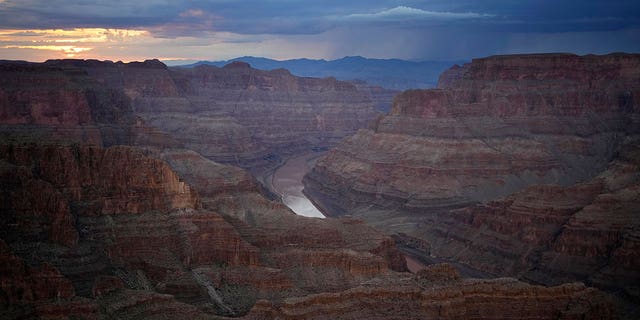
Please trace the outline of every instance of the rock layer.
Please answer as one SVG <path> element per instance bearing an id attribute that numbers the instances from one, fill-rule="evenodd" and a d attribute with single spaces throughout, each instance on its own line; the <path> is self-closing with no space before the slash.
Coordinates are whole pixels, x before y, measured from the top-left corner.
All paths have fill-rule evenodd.
<path id="1" fill-rule="evenodd" d="M 229 163 L 255 169 L 277 164 L 281 155 L 333 146 L 343 137 L 365 126 L 377 116 L 369 91 L 360 91 L 353 84 L 330 78 L 321 79 L 296 77 L 283 69 L 264 71 L 253 69 L 247 63 L 235 62 L 223 68 L 204 66 L 189 69 L 183 68 L 168 68 L 157 60 L 124 64 L 89 60 L 50 60 L 38 68 L 54 68 L 63 72 L 75 71 L 111 90 L 124 93 L 130 102 L 129 107 L 150 126 L 175 139 L 182 145 L 218 162 Z"/>
<path id="2" fill-rule="evenodd" d="M 64 79 L 47 88 L 50 95 L 29 94 L 41 90 L 41 85 L 27 86 L 28 81 L 3 81 L 4 103 L 0 120 L 6 133 L 0 144 L 0 314 L 3 319 L 42 318 L 174 318 L 213 319 L 225 316 L 252 318 L 320 318 L 332 315 L 345 318 L 380 317 L 414 318 L 440 314 L 446 318 L 523 313 L 539 319 L 578 316 L 611 317 L 613 304 L 602 292 L 576 285 L 547 288 L 535 287 L 513 280 L 463 281 L 449 275 L 450 267 L 431 268 L 415 279 L 406 272 L 405 260 L 390 237 L 355 219 L 314 219 L 296 216 L 281 203 L 265 199 L 256 180 L 244 170 L 211 161 L 150 127 L 131 113 L 147 103 L 153 108 L 181 109 L 185 84 L 177 84 L 164 65 L 151 61 L 127 64 L 90 61 L 51 61 L 41 65 L 18 64 L 20 69 L 6 75 L 20 79 Z M 294 79 L 280 71 L 302 89 L 323 92 L 326 86 L 338 93 L 344 84 L 333 80 Z M 92 87 L 112 93 L 91 98 Z M 239 64 L 240 76 L 257 73 Z M 77 89 L 76 100 L 58 98 Z M 85 135 L 89 126 L 95 127 L 96 137 Z M 504 311 L 506 301 L 513 302 L 514 308 Z M 356 122 L 348 118 L 340 121 L 348 126 Z M 625 260 L 624 249 L 616 257 Z M 32 130 L 40 125 L 48 131 Z M 398 306 L 408 307 L 399 314 Z M 71 135 L 58 135 L 63 129 Z"/>
<path id="3" fill-rule="evenodd" d="M 121 292 L 124 288 L 146 291 L 135 295 L 171 294 L 161 299 L 176 299 L 199 312 L 238 315 L 248 310 L 257 299 L 348 289 L 372 278 L 405 268 L 402 258 L 391 239 L 361 223 L 314 220 L 296 216 L 281 204 L 263 198 L 254 179 L 241 169 L 215 163 L 191 151 L 167 150 L 160 154 L 148 153 L 169 163 L 149 157 L 135 147 L 115 146 L 106 149 L 94 146 L 24 145 L 1 145 L 2 180 L 2 223 L 3 263 L 7 268 L 19 260 L 24 269 L 5 273 L 10 286 L 6 291 L 8 306 L 30 308 L 39 296 L 48 301 L 59 296 L 68 300 L 123 294 L 123 304 L 132 295 Z M 181 179 L 181 175 L 194 184 L 195 190 Z M 147 308 L 136 303 L 130 308 Z M 31 272 L 30 266 L 43 265 Z M 96 302 L 88 300 L 88 307 Z"/>
<path id="4" fill-rule="evenodd" d="M 157 156 L 166 159 L 168 163 L 149 158 L 135 148 L 122 146 L 107 148 L 28 145 L 24 146 L 3 146 L 2 162 L 12 170 L 3 170 L 3 199 L 13 199 L 3 203 L 2 237 L 9 244 L 1 246 L 2 284 L 8 299 L 0 310 L 9 318 L 76 316 L 88 318 L 111 317 L 142 317 L 147 318 L 188 315 L 195 318 L 216 318 L 213 314 L 238 315 L 249 312 L 245 318 L 252 319 L 269 315 L 298 318 L 321 318 L 330 315 L 360 318 L 373 312 L 384 317 L 397 316 L 397 299 L 416 298 L 404 302 L 410 307 L 400 318 L 428 315 L 432 312 L 418 306 L 436 299 L 423 288 L 434 278 L 422 276 L 419 282 L 408 281 L 407 274 L 392 272 L 405 270 L 404 261 L 390 238 L 352 219 L 312 219 L 294 215 L 281 204 L 268 201 L 260 195 L 253 179 L 243 170 L 211 162 L 191 151 L 168 150 Z M 599 292 L 582 289 L 543 289 L 540 294 L 521 295 L 521 308 L 536 308 L 542 304 L 550 312 L 540 318 L 555 316 L 578 301 L 588 301 L 592 305 L 578 312 L 606 316 L 612 313 L 612 303 Z M 41 181 L 51 187 L 39 189 L 30 201 L 47 200 L 54 194 L 61 200 L 41 209 L 46 219 L 34 219 L 34 211 L 21 209 L 22 183 Z M 470 302 L 459 298 L 469 286 L 454 279 L 446 286 L 456 294 L 439 296 L 443 304 L 438 310 L 457 313 L 458 305 L 449 307 L 452 300 L 465 305 Z M 484 284 L 488 293 L 500 288 L 510 295 L 529 288 L 510 279 L 508 287 L 498 282 Z M 482 302 L 484 312 L 499 312 L 502 301 L 491 297 Z M 61 239 L 47 230 L 68 228 L 73 237 Z M 185 186 L 178 176 L 184 176 L 194 187 Z M 6 181 L 19 181 L 20 185 L 11 185 Z M 156 193 L 165 201 L 156 202 Z M 373 301 L 364 306 L 358 301 Z M 114 207 L 108 203 L 128 204 Z M 36 228 L 32 221 L 40 221 Z"/>
<path id="5" fill-rule="evenodd" d="M 443 282 L 404 278 L 396 280 L 393 286 L 385 286 L 380 283 L 372 284 L 337 293 L 327 293 L 299 298 L 292 298 L 276 304 L 271 304 L 261 300 L 246 318 L 253 319 L 275 318 L 282 319 L 421 319 L 426 318 L 449 319 L 503 319 L 507 318 L 530 319 L 571 319 L 586 315 L 587 318 L 616 317 L 605 303 L 589 303 L 595 292 L 578 284 L 569 284 L 552 288 L 526 285 L 513 279 L 506 278 L 491 280 L 452 280 Z M 533 307 L 529 304 L 530 299 L 537 301 L 539 307 Z M 431 275 L 426 278 L 438 278 L 438 275 Z M 379 301 L 389 301 L 389 305 Z"/>
<path id="6" fill-rule="evenodd" d="M 345 140 L 322 159 L 305 179 L 305 191 L 329 215 L 353 214 L 390 233 L 402 233 L 403 239 L 416 238 L 415 244 L 425 241 L 429 244 L 416 249 L 426 254 L 454 260 L 494 274 L 517 276 L 546 284 L 580 280 L 607 288 L 636 292 L 637 274 L 631 269 L 639 269 L 636 230 L 639 222 L 632 213 L 637 211 L 637 157 L 637 135 L 640 130 L 640 57 L 636 55 L 579 56 L 563 54 L 499 56 L 477 59 L 462 67 L 454 67 L 442 75 L 439 89 L 407 91 L 397 96 L 390 114 L 378 120 L 372 129 L 362 130 Z"/>
<path id="7" fill-rule="evenodd" d="M 273 155 L 292 153 L 336 144 L 341 138 L 367 125 L 376 115 L 371 101 L 366 93 L 358 91 L 354 85 L 331 78 L 320 79 L 295 77 L 283 69 L 268 71 L 257 70 L 242 62 L 234 62 L 224 67 L 200 66 L 190 69 L 173 69 L 171 73 L 179 89 L 191 103 L 189 110 L 174 110 L 170 113 L 160 113 L 153 107 L 141 114 L 153 125 L 176 134 L 186 145 L 213 160 L 245 165 L 241 158 L 267 158 Z M 212 142 L 203 142 L 200 138 L 206 131 Z M 199 121 L 192 121 L 195 116 Z M 232 143 L 223 142 L 230 139 Z"/>
<path id="8" fill-rule="evenodd" d="M 0 135 L 3 141 L 14 141 L 21 142 L 51 140 L 60 143 L 77 143 L 99 145 L 125 144 L 130 143 L 134 121 L 128 97 L 121 91 L 103 87 L 83 70 L 72 66 L 63 68 L 46 64 L 16 62 L 0 64 Z"/>

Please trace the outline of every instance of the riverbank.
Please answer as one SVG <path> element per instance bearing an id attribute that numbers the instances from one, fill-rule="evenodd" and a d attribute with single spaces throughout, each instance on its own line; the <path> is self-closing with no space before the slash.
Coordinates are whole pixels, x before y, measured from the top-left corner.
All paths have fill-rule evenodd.
<path id="1" fill-rule="evenodd" d="M 287 159 L 285 163 L 273 171 L 273 173 L 270 178 L 264 179 L 269 181 L 268 187 L 281 198 L 283 203 L 293 210 L 296 214 L 309 217 L 323 218 L 325 217 L 302 192 L 303 188 L 302 179 L 307 172 L 312 168 L 316 160 L 324 154 L 324 152 L 311 152 Z"/>

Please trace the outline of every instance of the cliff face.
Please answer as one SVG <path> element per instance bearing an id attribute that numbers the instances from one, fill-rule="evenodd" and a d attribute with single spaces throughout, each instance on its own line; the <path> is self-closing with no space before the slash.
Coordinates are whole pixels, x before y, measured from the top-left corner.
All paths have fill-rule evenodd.
<path id="1" fill-rule="evenodd" d="M 296 77 L 283 69 L 268 71 L 257 70 L 242 62 L 235 62 L 222 68 L 203 66 L 190 69 L 172 69 L 172 75 L 181 92 L 192 102 L 188 110 L 169 110 L 161 112 L 152 106 L 141 111 L 144 118 L 153 125 L 174 134 L 189 147 L 214 160 L 244 165 L 253 162 L 264 162 L 275 155 L 295 153 L 313 148 L 335 145 L 341 138 L 367 125 L 376 115 L 371 101 L 366 93 L 358 91 L 352 84 L 329 78 L 321 79 Z M 208 142 L 198 138 L 204 134 L 210 138 Z"/>
<path id="2" fill-rule="evenodd" d="M 10 314 L 43 316 L 46 312 L 31 309 L 36 305 L 50 306 L 60 300 L 70 305 L 55 312 L 68 315 L 89 311 L 97 315 L 97 305 L 109 305 L 107 314 L 123 312 L 117 304 L 131 304 L 132 308 L 157 308 L 146 304 L 159 299 L 166 299 L 166 307 L 177 303 L 176 309 L 231 315 L 246 313 L 256 300 L 349 289 L 373 278 L 405 269 L 404 261 L 390 238 L 360 223 L 311 219 L 296 216 L 281 204 L 268 201 L 259 193 L 255 180 L 243 170 L 211 162 L 192 151 L 170 150 L 146 155 L 137 148 L 125 146 L 102 148 L 93 146 L 29 145 L 4 144 L 0 147 L 2 212 L 0 265 L 12 272 L 3 273 L 3 305 Z M 193 189 L 181 177 L 194 184 Z"/>
<path id="3" fill-rule="evenodd" d="M 361 80 L 353 80 L 349 82 L 356 86 L 359 91 L 366 93 L 369 95 L 377 110 L 385 114 L 389 112 L 393 102 L 394 97 L 402 91 L 380 87 L 382 86 L 373 85 Z"/>
<path id="4" fill-rule="evenodd" d="M 261 71 L 239 61 L 223 68 L 204 66 L 191 69 L 169 68 L 157 60 L 128 63 L 88 60 L 51 60 L 42 64 L 24 63 L 6 63 L 1 66 L 0 95 L 0 111 L 3 127 L 0 133 L 15 141 L 47 139 L 67 143 L 90 143 L 95 145 L 134 144 L 168 147 L 184 146 L 216 161 L 258 169 L 278 164 L 280 156 L 334 145 L 342 138 L 365 126 L 377 116 L 369 90 L 360 91 L 352 84 L 330 78 L 320 79 L 295 77 L 285 70 Z"/>
<path id="5" fill-rule="evenodd" d="M 305 179 L 305 191 L 329 213 L 355 215 L 391 233 L 399 232 L 430 242 L 431 255 L 455 260 L 494 274 L 520 276 L 544 283 L 558 283 L 570 280 L 583 280 L 607 287 L 632 289 L 639 275 L 626 270 L 632 265 L 638 270 L 635 235 L 638 222 L 633 216 L 637 206 L 634 194 L 638 185 L 635 160 L 624 154 L 635 154 L 637 135 L 640 130 L 640 58 L 636 55 L 581 56 L 554 54 L 488 57 L 450 70 L 442 75 L 439 89 L 407 91 L 396 97 L 390 114 L 378 120 L 372 129 L 359 131 L 329 152 Z M 616 180 L 615 186 L 605 181 Z"/>
<path id="6" fill-rule="evenodd" d="M 99 145 L 108 145 L 130 143 L 134 121 L 129 98 L 121 91 L 104 87 L 80 68 L 69 66 L 64 68 L 50 64 L 16 63 L 0 64 L 0 135 L 5 142 L 9 140 L 20 142 L 49 140 L 61 143 L 77 143 Z"/>
<path id="7" fill-rule="evenodd" d="M 569 284 L 552 288 L 525 285 L 512 279 L 478 280 L 469 280 L 442 282 L 426 282 L 419 279 L 404 278 L 398 281 L 392 286 L 372 286 L 360 287 L 338 293 L 327 293 L 298 298 L 292 298 L 276 304 L 260 301 L 246 318 L 251 319 L 263 319 L 267 318 L 290 319 L 419 319 L 427 318 L 448 319 L 503 319 L 507 318 L 528 319 L 573 319 L 585 316 L 590 319 L 615 317 L 606 303 L 590 304 L 587 300 L 593 301 L 594 291 L 577 284 Z M 529 302 L 532 298 L 540 304 L 536 307 L 532 307 Z M 393 301 L 389 305 L 378 301 Z"/>
<path id="8" fill-rule="evenodd" d="M 71 79 L 77 81 L 87 79 L 109 90 L 126 94 L 129 108 L 148 125 L 160 133 L 175 139 L 177 143 L 200 153 L 208 158 L 219 162 L 235 164 L 247 168 L 260 168 L 277 164 L 281 155 L 305 151 L 315 148 L 324 148 L 335 145 L 341 138 L 363 127 L 377 115 L 369 92 L 360 91 L 352 84 L 330 78 L 321 79 L 296 77 L 283 69 L 268 71 L 253 69 L 247 64 L 236 62 L 222 68 L 202 66 L 191 69 L 175 68 L 170 69 L 156 59 L 138 63 L 116 63 L 85 60 L 51 60 L 40 66 L 68 72 L 82 73 L 83 79 Z M 80 104 L 77 108 L 93 109 Z M 70 109 L 69 114 L 78 114 Z"/>
<path id="9" fill-rule="evenodd" d="M 315 219 L 296 216 L 281 203 L 268 200 L 261 194 L 258 182 L 243 169 L 213 162 L 195 151 L 183 148 L 167 134 L 153 130 L 130 112 L 155 98 L 154 107 L 179 108 L 185 84 L 177 85 L 164 66 L 153 61 L 127 64 L 92 61 L 51 61 L 28 70 L 23 68 L 8 74 L 16 79 L 63 78 L 49 87 L 46 95 L 31 94 L 43 86 L 28 87 L 28 80 L 3 82 L 2 91 L 7 93 L 0 118 L 5 135 L 0 141 L 0 313 L 3 319 L 46 318 L 171 318 L 210 319 L 222 316 L 254 318 L 321 318 L 331 316 L 346 318 L 380 317 L 413 318 L 434 315 L 451 318 L 520 313 L 543 319 L 587 316 L 612 317 L 614 304 L 601 292 L 574 284 L 550 288 L 535 287 L 513 280 L 460 280 L 449 267 L 431 268 L 415 277 L 405 272 L 407 264 L 391 238 L 356 219 Z M 290 84 L 302 92 L 341 92 L 352 88 L 334 80 L 293 80 Z M 633 263 L 625 253 L 634 251 L 632 241 L 613 257 Z M 77 87 L 77 100 L 59 100 Z M 611 185 L 623 185 L 627 179 L 611 179 Z M 87 128 L 95 128 L 96 137 L 85 134 Z M 92 99 L 91 90 L 105 90 Z M 352 126 L 353 120 L 343 119 L 341 123 Z M 507 300 L 513 308 L 503 310 Z"/>

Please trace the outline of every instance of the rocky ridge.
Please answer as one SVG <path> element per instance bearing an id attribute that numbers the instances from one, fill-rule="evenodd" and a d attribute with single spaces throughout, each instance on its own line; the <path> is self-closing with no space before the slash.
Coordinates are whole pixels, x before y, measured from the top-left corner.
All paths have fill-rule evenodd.
<path id="1" fill-rule="evenodd" d="M 23 298 L 29 294 L 45 300 L 91 298 L 124 288 L 172 295 L 164 298 L 195 306 L 202 311 L 236 316 L 248 310 L 258 298 L 276 298 L 282 295 L 318 293 L 349 288 L 374 277 L 404 268 L 403 260 L 390 238 L 359 223 L 305 219 L 294 215 L 281 204 L 268 201 L 258 191 L 252 178 L 240 169 L 214 163 L 190 151 L 183 154 L 176 150 L 161 155 L 167 162 L 150 157 L 135 147 L 119 146 L 104 148 L 91 146 L 2 145 L 2 178 L 3 216 L 1 228 L 7 259 L 16 256 L 29 266 L 44 266 L 24 274 L 26 281 L 7 272 L 6 278 L 9 312 L 20 313 L 20 305 L 31 306 L 32 298 Z M 172 163 L 189 181 L 205 183 L 189 187 L 171 167 Z M 208 177 L 218 176 L 218 183 Z M 26 283 L 20 290 L 17 283 Z M 198 175 L 201 171 L 207 178 Z"/>
<path id="2" fill-rule="evenodd" d="M 29 95 L 40 86 L 29 87 L 28 81 L 4 81 L 0 92 L 7 93 L 0 118 L 5 134 L 0 142 L 0 313 L 6 319 L 40 318 L 120 318 L 143 319 L 186 317 L 195 319 L 244 318 L 320 318 L 332 315 L 348 319 L 366 316 L 412 318 L 439 313 L 442 318 L 497 317 L 505 312 L 503 296 L 514 296 L 515 310 L 538 318 L 613 317 L 614 305 L 604 293 L 577 285 L 548 288 L 531 286 L 512 280 L 459 281 L 449 268 L 432 268 L 416 278 L 405 272 L 405 261 L 391 238 L 355 219 L 314 219 L 296 216 L 281 203 L 266 199 L 255 179 L 244 170 L 211 161 L 163 133 L 154 130 L 133 114 L 138 92 L 151 95 L 176 97 L 160 63 L 111 64 L 92 61 L 54 61 L 33 68 L 23 65 L 5 76 L 56 78 L 61 68 L 63 83 L 73 82 L 78 98 L 58 103 L 57 96 L 66 94 L 66 88 L 57 83 L 46 90 L 52 94 Z M 44 120 L 31 120 L 28 115 L 40 115 L 41 106 L 52 106 Z M 137 75 L 124 79 L 117 73 L 128 67 L 139 69 Z M 101 83 L 113 94 L 99 94 L 92 100 L 90 87 L 102 88 Z M 39 124 L 48 134 L 29 135 Z M 393 308 L 400 302 L 409 307 L 404 314 Z M 96 123 L 95 136 L 83 134 Z M 145 87 L 144 77 L 152 77 L 153 86 Z M 111 82 L 133 81 L 122 88 Z M 26 120 L 14 124 L 17 113 Z M 432 285 L 444 286 L 447 290 L 429 289 Z M 62 129 L 73 134 L 56 135 Z M 20 90 L 10 89 L 17 83 Z"/>
<path id="3" fill-rule="evenodd" d="M 387 232 L 403 234 L 407 244 L 425 242 L 423 254 L 456 261 L 496 275 L 508 275 L 546 284 L 581 281 L 637 297 L 638 264 L 637 219 L 637 141 L 640 128 L 640 58 L 636 55 L 577 56 L 566 54 L 498 56 L 474 60 L 469 64 L 451 69 L 442 75 L 438 89 L 407 91 L 396 97 L 392 111 L 369 129 L 361 130 L 330 151 L 305 178 L 305 191 L 327 214 L 356 216 Z"/>
<path id="4" fill-rule="evenodd" d="M 305 151 L 314 148 L 324 148 L 335 145 L 341 138 L 363 127 L 377 115 L 368 94 L 358 91 L 354 85 L 331 78 L 320 79 L 295 77 L 283 69 L 268 71 L 257 70 L 242 62 L 234 62 L 224 67 L 200 66 L 190 69 L 173 68 L 172 75 L 180 90 L 191 102 L 192 110 L 174 110 L 170 113 L 159 113 L 155 110 L 150 110 L 153 115 L 145 113 L 145 118 L 153 125 L 171 132 L 185 140 L 186 145 L 213 160 L 244 166 L 246 161 L 264 160 L 279 155 Z M 228 150 L 217 150 L 219 144 L 215 137 L 222 141 L 237 138 L 241 140 L 236 143 L 226 142 Z M 215 134 L 209 134 L 214 143 L 205 144 L 197 138 L 212 129 Z M 223 132 L 216 132 L 217 126 L 222 126 Z M 255 160 L 241 160 L 249 156 Z M 181 115 L 186 121 L 180 121 Z"/>
<path id="5" fill-rule="evenodd" d="M 158 60 L 150 60 L 140 63 L 115 63 L 87 60 L 50 60 L 43 65 L 62 69 L 79 68 L 93 80 L 108 88 L 124 92 L 130 100 L 135 115 L 143 119 L 147 125 L 173 138 L 182 145 L 218 162 L 228 163 L 252 169 L 267 167 L 277 164 L 282 155 L 335 145 L 341 138 L 366 126 L 368 122 L 377 116 L 370 94 L 365 91 L 358 91 L 354 85 L 331 78 L 320 79 L 295 77 L 283 69 L 268 71 L 257 70 L 242 62 L 234 62 L 222 68 L 211 66 L 201 66 L 194 68 L 168 68 Z"/>

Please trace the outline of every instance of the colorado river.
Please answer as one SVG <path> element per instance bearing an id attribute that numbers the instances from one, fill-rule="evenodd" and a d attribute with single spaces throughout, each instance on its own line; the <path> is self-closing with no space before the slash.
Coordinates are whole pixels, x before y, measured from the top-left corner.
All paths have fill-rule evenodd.
<path id="1" fill-rule="evenodd" d="M 273 174 L 271 178 L 271 184 L 275 192 L 281 197 L 283 202 L 297 214 L 302 216 L 324 218 L 324 216 L 302 192 L 303 188 L 302 180 L 304 176 L 312 167 L 315 162 L 324 153 L 314 152 L 291 158 L 287 160 L 285 164 L 278 168 Z"/>

